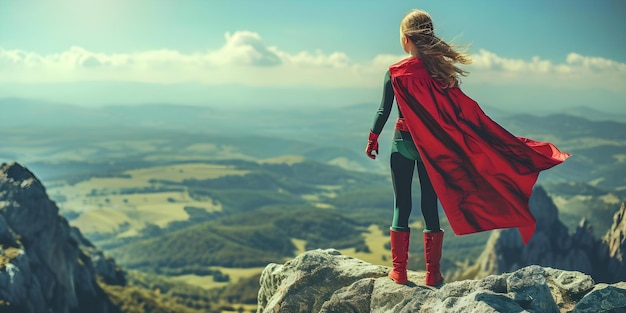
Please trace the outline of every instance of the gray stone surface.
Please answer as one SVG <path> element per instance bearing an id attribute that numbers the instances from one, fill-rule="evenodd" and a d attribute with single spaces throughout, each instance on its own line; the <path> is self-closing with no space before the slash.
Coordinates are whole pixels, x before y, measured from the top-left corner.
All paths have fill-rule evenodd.
<path id="1" fill-rule="evenodd" d="M 584 296 L 576 306 L 572 312 L 573 313 L 596 313 L 600 312 L 615 313 L 621 313 L 626 312 L 626 289 L 623 288 L 623 283 L 621 288 L 616 285 L 608 285 L 604 284 L 601 286 L 597 286 L 589 293 Z"/>
<path id="2" fill-rule="evenodd" d="M 531 313 L 562 312 L 617 312 L 626 306 L 626 283 L 622 282 L 611 285 L 595 283 L 589 275 L 579 272 L 556 269 L 534 265 L 498 275 L 491 275 L 481 279 L 450 282 L 438 288 L 423 285 L 424 273 L 409 271 L 410 284 L 398 285 L 385 276 L 389 267 L 374 265 L 344 255 L 333 249 L 322 250 L 318 249 L 306 252 L 284 264 L 269 264 L 261 275 L 258 313 L 301 312 L 343 313 L 388 312 L 420 312 L 424 313 L 447 312 L 467 313 L 472 312 L 527 312 Z"/>

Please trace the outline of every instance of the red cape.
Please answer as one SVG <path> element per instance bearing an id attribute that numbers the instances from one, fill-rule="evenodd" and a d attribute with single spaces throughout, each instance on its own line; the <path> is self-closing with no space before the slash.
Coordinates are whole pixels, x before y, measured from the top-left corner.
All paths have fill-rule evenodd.
<path id="1" fill-rule="evenodd" d="M 465 95 L 458 87 L 444 88 L 430 76 L 421 59 L 410 57 L 390 66 L 390 72 L 395 96 L 399 107 L 422 159 L 433 186 L 453 230 L 458 235 L 469 234 L 488 230 L 504 228 L 518 228 L 525 245 L 535 232 L 535 220 L 530 211 L 528 203 L 532 190 L 540 171 L 548 169 L 563 162 L 571 155 L 560 151 L 552 144 L 514 136 L 488 117 L 474 100 Z"/>

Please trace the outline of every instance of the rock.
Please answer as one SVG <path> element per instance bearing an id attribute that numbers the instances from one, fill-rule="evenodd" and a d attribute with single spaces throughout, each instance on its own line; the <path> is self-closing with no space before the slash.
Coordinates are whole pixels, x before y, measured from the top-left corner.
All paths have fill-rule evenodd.
<path id="1" fill-rule="evenodd" d="M 594 282 L 591 276 L 582 274 L 578 272 L 567 271 L 549 268 L 544 268 L 549 277 L 548 282 L 552 294 L 556 302 L 562 306 L 569 303 L 574 303 L 578 301 L 590 290 L 594 288 Z"/>
<path id="2" fill-rule="evenodd" d="M 559 223 L 558 214 L 558 209 L 545 190 L 540 186 L 534 187 L 534 189 L 529 200 L 529 206 L 533 215 L 536 220 L 536 229 L 545 232 L 549 235 L 551 235 L 550 231 L 555 223 Z"/>
<path id="3" fill-rule="evenodd" d="M 387 272 L 381 268 L 350 257 L 344 256 L 334 249 L 325 252 L 304 254 L 300 257 L 281 265 L 273 264 L 266 267 L 261 276 L 261 286 L 258 299 L 259 307 L 272 307 L 278 309 L 271 312 L 305 312 L 311 310 L 319 311 L 323 303 L 317 300 L 329 298 L 336 289 L 334 287 L 337 282 L 346 286 L 362 278 L 380 277 L 386 276 Z M 289 286 L 286 290 L 283 286 Z"/>
<path id="4" fill-rule="evenodd" d="M 609 272 L 618 277 L 622 277 L 626 276 L 626 204 L 622 203 L 619 211 L 615 213 L 612 226 L 603 239 L 603 241 L 606 245 L 605 251 L 608 252 L 608 266 Z"/>
<path id="5" fill-rule="evenodd" d="M 604 240 L 607 244 L 609 248 L 609 255 L 619 261 L 624 261 L 624 254 L 626 251 L 626 217 L 625 219 L 626 211 L 626 204 L 622 203 L 619 211 L 614 214 L 613 223 L 611 229 L 607 233 L 604 238 Z"/>
<path id="6" fill-rule="evenodd" d="M 0 245 L 7 247 L 14 247 L 18 246 L 18 244 L 15 235 L 12 230 L 11 230 L 7 224 L 6 220 L 1 214 L 0 216 Z"/>
<path id="7" fill-rule="evenodd" d="M 57 313 L 74 312 L 91 312 L 98 313 L 119 312 L 119 309 L 112 304 L 97 282 L 97 273 L 102 273 L 103 279 L 120 284 L 125 284 L 123 272 L 115 272 L 116 267 L 114 261 L 105 259 L 100 251 L 83 238 L 77 229 L 73 230 L 65 219 L 59 215 L 58 207 L 49 199 L 41 182 L 27 169 L 16 163 L 0 165 L 0 312 L 36 313 L 43 312 Z"/>
<path id="8" fill-rule="evenodd" d="M 77 241 L 84 255 L 84 262 L 90 262 L 98 275 L 102 278 L 104 282 L 110 285 L 116 285 L 121 286 L 127 284 L 125 273 L 115 262 L 115 260 L 109 257 L 105 256 L 103 252 L 95 247 L 90 241 L 82 236 L 79 229 L 75 227 L 71 227 L 70 233 L 72 238 Z"/>
<path id="9" fill-rule="evenodd" d="M 258 313 L 303 312 L 319 312 L 323 313 L 400 312 L 528 312 L 533 313 L 556 312 L 599 312 L 605 309 L 612 310 L 621 309 L 626 301 L 626 282 L 610 285 L 596 284 L 590 276 L 583 273 L 533 265 L 512 272 L 489 276 L 476 280 L 465 280 L 448 283 L 438 288 L 423 285 L 424 273 L 409 271 L 410 284 L 400 286 L 385 276 L 389 267 L 369 264 L 358 259 L 346 256 L 333 249 L 322 250 L 318 249 L 305 252 L 283 265 L 269 264 L 261 274 Z"/>
<path id="10" fill-rule="evenodd" d="M 522 307 L 530 311 L 541 312 L 560 312 L 547 284 L 547 275 L 545 270 L 538 266 L 530 266 L 521 269 L 513 273 L 507 277 L 507 281 L 508 291 L 514 301 L 518 303 Z"/>
<path id="11" fill-rule="evenodd" d="M 586 295 L 582 299 L 571 313 L 586 313 L 609 312 L 626 312 L 626 289 L 618 287 L 614 285 L 608 285 L 604 284 L 601 286 L 597 286 L 593 291 Z"/>

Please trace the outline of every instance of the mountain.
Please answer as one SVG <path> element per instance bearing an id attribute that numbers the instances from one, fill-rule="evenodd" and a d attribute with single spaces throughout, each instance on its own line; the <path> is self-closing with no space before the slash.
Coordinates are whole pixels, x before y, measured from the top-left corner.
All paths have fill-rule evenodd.
<path id="1" fill-rule="evenodd" d="M 115 120 L 111 118 L 108 113 L 95 109 L 69 104 L 17 98 L 2 98 L 0 101 L 0 109 L 3 113 L 0 117 L 0 123 L 4 128 L 23 127 L 35 127 L 39 128 L 56 127 L 65 127 L 70 124 L 74 127 L 87 127 L 111 125 L 116 125 Z"/>
<path id="2" fill-rule="evenodd" d="M 579 106 L 577 107 L 569 108 L 566 112 L 569 115 L 580 117 L 590 120 L 595 121 L 611 121 L 626 122 L 626 114 L 613 113 L 609 113 L 604 111 L 589 107 L 583 106 Z M 562 111 L 554 111 L 549 114 L 561 114 L 566 113 Z"/>
<path id="3" fill-rule="evenodd" d="M 389 268 L 368 263 L 359 259 L 347 256 L 334 249 L 308 251 L 283 264 L 270 264 L 264 269 L 260 279 L 261 288 L 258 295 L 259 313 L 317 312 L 321 313 L 412 312 L 475 312 L 488 313 L 511 312 L 551 313 L 568 312 L 576 313 L 621 312 L 626 308 L 626 283 L 622 282 L 611 285 L 595 283 L 591 277 L 579 272 L 543 267 L 535 265 L 521 268 L 513 272 L 490 276 L 482 279 L 450 282 L 436 288 L 423 285 L 424 272 L 409 271 L 409 284 L 399 286 L 386 276 Z"/>
<path id="4" fill-rule="evenodd" d="M 492 233 L 482 254 L 476 261 L 475 265 L 453 279 L 461 279 L 469 277 L 485 277 L 489 275 L 513 271 L 532 264 L 563 269 L 583 272 L 592 276 L 595 281 L 609 283 L 621 281 L 626 281 L 626 264 L 624 260 L 626 253 L 626 241 L 624 236 L 626 232 L 626 221 L 624 217 L 626 210 L 625 204 L 615 213 L 613 225 L 603 238 L 596 238 L 590 225 L 583 218 L 574 233 L 569 233 L 567 228 L 558 218 L 559 213 L 556 207 L 542 187 L 536 187 L 533 192 L 530 201 L 531 210 L 537 221 L 536 232 L 528 244 L 524 246 L 516 229 L 497 230 Z"/>
<path id="5" fill-rule="evenodd" d="M 113 304 L 97 282 L 99 278 L 112 285 L 122 285 L 126 283 L 123 272 L 116 265 L 114 260 L 106 257 L 86 240 L 77 229 L 70 227 L 67 221 L 58 214 L 58 209 L 54 203 L 48 199 L 43 184 L 29 171 L 17 163 L 0 165 L 0 311 L 7 312 L 35 313 L 44 312 L 121 312 Z"/>
<path id="6" fill-rule="evenodd" d="M 119 106 L 88 107 L 64 103 L 59 103 L 18 98 L 2 98 L 0 102 L 0 108 L 4 113 L 0 118 L 0 123 L 8 127 L 32 126 L 36 125 L 41 128 L 70 126 L 74 127 L 101 128 L 120 126 L 161 127 L 174 126 L 196 121 L 209 120 L 217 114 L 214 109 L 206 107 L 183 105 L 157 104 L 159 103 L 137 105 Z M 201 124 L 192 124 L 193 128 Z M 204 125 L 211 124 L 205 122 Z"/>
<path id="7" fill-rule="evenodd" d="M 516 134 L 538 136 L 548 136 L 564 142 L 571 140 L 583 138 L 593 138 L 609 140 L 623 140 L 623 135 L 626 131 L 626 123 L 608 120 L 602 121 L 596 121 L 585 118 L 563 113 L 544 116 L 539 116 L 528 114 L 518 114 L 503 118 L 500 121 L 507 129 Z"/>

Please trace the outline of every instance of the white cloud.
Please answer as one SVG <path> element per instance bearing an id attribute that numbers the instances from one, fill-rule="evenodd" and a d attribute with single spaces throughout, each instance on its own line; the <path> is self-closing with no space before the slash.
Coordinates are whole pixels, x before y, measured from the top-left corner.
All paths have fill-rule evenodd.
<path id="1" fill-rule="evenodd" d="M 330 54 L 325 54 L 320 50 L 318 50 L 313 53 L 303 51 L 293 55 L 281 51 L 274 47 L 272 49 L 286 64 L 291 65 L 306 67 L 335 68 L 344 68 L 350 65 L 350 58 L 344 53 L 338 52 L 334 52 Z"/>
<path id="2" fill-rule="evenodd" d="M 581 89 L 605 89 L 623 92 L 626 86 L 626 64 L 603 58 L 583 56 L 576 53 L 568 54 L 564 63 L 557 63 L 534 56 L 529 60 L 505 58 L 481 48 L 478 53 L 472 56 L 473 64 L 467 68 L 473 73 L 477 80 L 494 84 L 518 84 Z"/>
<path id="3" fill-rule="evenodd" d="M 626 72 L 626 64 L 603 58 L 599 57 L 588 57 L 575 53 L 569 53 L 566 59 L 567 64 L 573 66 L 580 66 L 587 69 L 599 72 L 619 72 L 623 73 Z"/>
<path id="4" fill-rule="evenodd" d="M 603 58 L 597 57 L 589 57 L 574 53 L 568 54 L 564 64 L 554 64 L 548 60 L 543 60 L 537 56 L 532 57 L 530 61 L 518 59 L 510 59 L 504 58 L 486 50 L 482 49 L 478 53 L 472 56 L 474 66 L 479 69 L 498 70 L 511 72 L 532 73 L 567 73 L 582 72 L 590 70 L 597 72 L 617 72 L 626 73 L 626 64 Z"/>
<path id="5" fill-rule="evenodd" d="M 217 51 L 208 53 L 207 58 L 211 63 L 218 65 L 238 65 L 236 64 L 255 66 L 276 66 L 282 63 L 281 57 L 271 48 L 264 44 L 259 34 L 247 31 L 240 31 L 233 34 L 227 33 L 225 35 L 226 44 Z"/>
<path id="6" fill-rule="evenodd" d="M 224 45 L 218 50 L 189 53 L 166 49 L 123 53 L 99 53 L 75 46 L 56 54 L 43 55 L 29 51 L 0 49 L 0 83 L 30 83 L 92 81 L 121 81 L 163 83 L 179 83 L 190 82 L 214 85 L 233 83 L 254 86 L 307 86 L 330 87 L 379 87 L 382 81 L 382 74 L 389 65 L 401 59 L 403 55 L 378 55 L 366 62 L 354 62 L 345 52 L 303 51 L 296 53 L 288 53 L 277 47 L 267 45 L 258 33 L 245 31 L 226 33 Z M 464 82 L 475 83 L 539 85 L 572 88 L 597 88 L 623 91 L 626 86 L 626 64 L 603 58 L 585 56 L 571 52 L 563 62 L 557 63 L 535 56 L 528 60 L 503 57 L 486 50 L 480 50 L 473 56 L 474 64 L 463 67 L 472 73 Z"/>

